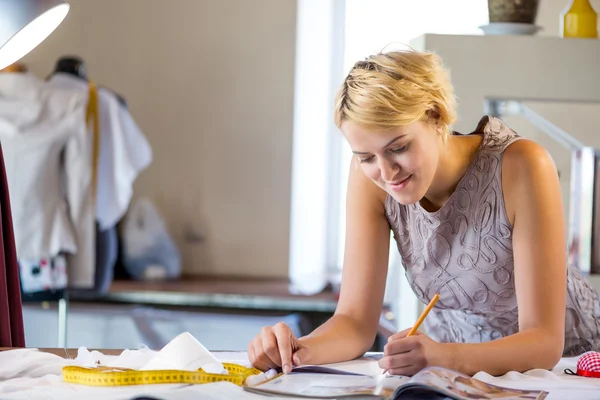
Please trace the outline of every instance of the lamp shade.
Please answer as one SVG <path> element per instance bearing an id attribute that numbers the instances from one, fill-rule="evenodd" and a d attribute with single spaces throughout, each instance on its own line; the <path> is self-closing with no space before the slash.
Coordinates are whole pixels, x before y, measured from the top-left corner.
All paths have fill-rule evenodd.
<path id="1" fill-rule="evenodd" d="M 32 50 L 52 33 L 65 18 L 69 10 L 69 6 L 65 1 L 57 0 L 0 0 L 0 70 L 18 61 Z"/>

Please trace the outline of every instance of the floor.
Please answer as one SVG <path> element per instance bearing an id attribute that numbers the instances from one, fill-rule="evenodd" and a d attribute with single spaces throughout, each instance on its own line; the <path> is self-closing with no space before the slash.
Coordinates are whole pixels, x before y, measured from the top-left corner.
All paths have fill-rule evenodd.
<path id="1" fill-rule="evenodd" d="M 188 331 L 207 348 L 213 350 L 246 350 L 248 344 L 264 325 L 272 325 L 279 321 L 286 322 L 296 335 L 300 335 L 301 318 L 297 315 L 284 315 L 276 316 L 254 315 L 240 311 L 236 314 L 226 313 L 202 312 L 187 310 L 166 310 L 157 308 L 115 304 L 71 303 L 68 308 L 66 345 L 71 348 L 79 347 L 113 349 L 136 349 L 145 346 L 155 349 L 159 349 L 180 333 Z M 27 347 L 58 347 L 58 317 L 57 306 L 50 304 L 25 304 L 23 312 Z"/>

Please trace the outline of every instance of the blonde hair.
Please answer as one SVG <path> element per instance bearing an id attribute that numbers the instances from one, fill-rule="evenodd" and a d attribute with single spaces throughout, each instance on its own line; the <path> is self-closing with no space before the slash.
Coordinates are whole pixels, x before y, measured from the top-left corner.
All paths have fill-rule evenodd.
<path id="1" fill-rule="evenodd" d="M 389 129 L 422 120 L 436 123 L 443 131 L 445 139 L 449 133 L 449 126 L 456 121 L 456 101 L 448 73 L 442 64 L 440 57 L 432 53 L 411 51 L 396 51 L 376 54 L 356 63 L 346 77 L 337 94 L 335 104 L 335 123 L 339 129 L 346 119 L 366 128 Z"/>

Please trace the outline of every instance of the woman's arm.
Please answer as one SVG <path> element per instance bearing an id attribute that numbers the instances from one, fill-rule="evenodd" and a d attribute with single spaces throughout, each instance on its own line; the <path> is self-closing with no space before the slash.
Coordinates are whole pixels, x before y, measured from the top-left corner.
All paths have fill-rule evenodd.
<path id="1" fill-rule="evenodd" d="M 289 372 L 293 364 L 321 364 L 349 360 L 362 355 L 371 347 L 377 331 L 385 287 L 390 239 L 390 230 L 385 214 L 384 204 L 386 193 L 369 180 L 352 160 L 348 185 L 346 237 L 343 276 L 340 297 L 336 311 L 330 319 L 310 334 L 298 339 L 287 325 L 279 323 L 271 327 L 266 327 L 249 343 L 248 350 L 249 359 L 254 366 L 263 370 L 281 366 L 284 372 Z"/>
<path id="2" fill-rule="evenodd" d="M 390 337 L 384 351 L 386 356 L 380 360 L 379 365 L 394 374 L 411 375 L 428 366 L 435 365 L 448 367 L 470 375 L 483 371 L 493 375 L 501 375 L 510 371 L 524 371 L 536 368 L 551 369 L 557 364 L 563 352 L 566 299 L 566 259 L 565 230 L 560 188 L 556 168 L 548 153 L 540 146 L 528 140 L 519 140 L 508 147 L 504 155 L 502 166 L 502 185 L 508 219 L 513 222 L 513 238 L 514 276 L 519 315 L 519 332 L 491 342 L 467 344 L 459 343 L 437 343 L 424 334 L 407 337 L 408 329 Z"/>
<path id="3" fill-rule="evenodd" d="M 482 371 L 497 375 L 512 371 L 523 371 L 536 368 L 550 369 L 554 367 L 562 355 L 564 344 L 564 334 L 566 302 L 566 254 L 564 213 L 557 170 L 549 154 L 539 144 L 526 140 L 519 140 L 508 147 L 504 155 L 502 170 L 502 182 L 506 208 L 509 220 L 513 221 L 513 236 L 514 276 L 519 315 L 519 332 L 510 336 L 484 344 L 454 344 L 458 370 L 471 374 Z"/>
<path id="4" fill-rule="evenodd" d="M 351 163 L 346 202 L 346 232 L 344 262 L 340 298 L 334 316 L 310 334 L 298 340 L 308 348 L 309 359 L 301 360 L 302 363 L 319 364 L 347 360 L 360 356 L 370 349 L 376 336 L 385 288 L 389 256 L 390 228 L 385 215 L 384 205 L 386 193 L 366 177 L 353 158 Z"/>

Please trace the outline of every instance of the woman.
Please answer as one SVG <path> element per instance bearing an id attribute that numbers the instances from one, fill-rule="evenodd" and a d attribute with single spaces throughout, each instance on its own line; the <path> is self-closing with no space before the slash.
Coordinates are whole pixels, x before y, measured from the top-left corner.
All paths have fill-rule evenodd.
<path id="1" fill-rule="evenodd" d="M 422 325 L 427 333 L 406 337 L 408 329 L 390 337 L 379 365 L 393 374 L 412 375 L 427 366 L 443 366 L 471 375 L 482 370 L 494 375 L 537 368 L 552 369 L 563 355 L 570 356 L 600 348 L 600 304 L 597 294 L 575 269 L 566 264 L 565 226 L 558 176 L 551 157 L 539 144 L 521 138 L 496 118 L 483 117 L 472 134 L 458 136 L 449 129 L 455 118 L 455 99 L 447 73 L 436 55 L 409 51 L 378 54 L 355 64 L 340 88 L 336 101 L 335 120 L 355 154 L 348 184 L 346 250 L 339 304 L 333 317 L 306 337 L 295 338 L 285 324 L 267 327 L 248 345 L 249 358 L 256 367 L 265 369 L 282 366 L 285 373 L 295 364 L 322 364 L 352 359 L 369 350 L 376 335 L 386 279 L 390 227 L 393 232 L 412 289 L 425 304 L 438 292 L 441 297 Z"/>

